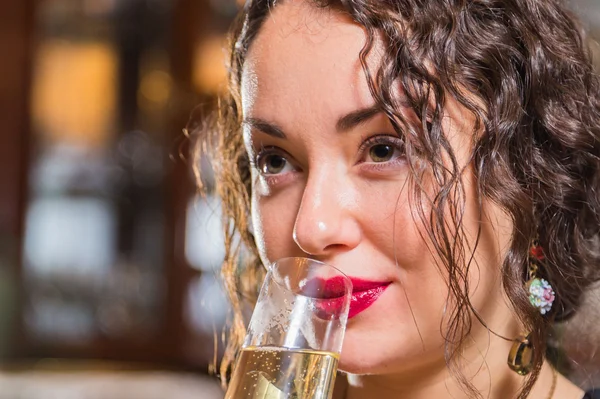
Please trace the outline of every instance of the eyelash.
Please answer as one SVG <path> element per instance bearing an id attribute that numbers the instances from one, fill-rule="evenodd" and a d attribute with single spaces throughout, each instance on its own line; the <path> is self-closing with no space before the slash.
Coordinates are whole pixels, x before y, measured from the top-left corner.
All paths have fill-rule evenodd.
<path id="1" fill-rule="evenodd" d="M 391 163 L 396 163 L 404 161 L 404 141 L 397 136 L 388 134 L 382 134 L 380 135 L 373 136 L 363 141 L 363 142 L 359 148 L 360 159 L 364 160 L 367 155 L 367 153 L 373 146 L 380 145 L 388 145 L 394 148 L 398 153 L 398 158 L 384 162 L 370 162 L 362 161 L 364 167 L 375 170 L 381 170 L 387 167 Z"/>
<path id="2" fill-rule="evenodd" d="M 359 152 L 362 156 L 367 149 L 375 145 L 390 145 L 395 147 L 400 150 L 402 150 L 404 146 L 403 140 L 396 136 L 388 134 L 379 134 L 381 135 L 376 135 L 363 140 L 363 142 L 359 148 Z"/>
<path id="3" fill-rule="evenodd" d="M 388 145 L 392 147 L 400 153 L 398 158 L 384 162 L 371 162 L 361 161 L 360 163 L 365 167 L 372 170 L 381 170 L 391 163 L 397 163 L 403 161 L 404 143 L 402 139 L 396 136 L 385 134 L 381 134 L 364 139 L 358 150 L 360 160 L 364 160 L 369 149 L 376 145 Z M 268 147 L 262 147 L 249 159 L 249 163 L 252 168 L 260 172 L 260 164 L 263 159 L 270 155 L 278 155 L 286 159 L 286 162 L 290 162 L 290 155 L 286 152 L 275 146 Z M 269 179 L 278 179 L 277 175 L 268 175 Z"/>
<path id="4" fill-rule="evenodd" d="M 290 163 L 289 159 L 292 157 L 286 152 L 278 147 L 272 146 L 268 147 L 261 147 L 254 155 L 249 158 L 249 163 L 251 168 L 258 170 L 260 173 L 260 164 L 263 159 L 270 155 L 278 155 L 287 160 L 285 161 Z"/>

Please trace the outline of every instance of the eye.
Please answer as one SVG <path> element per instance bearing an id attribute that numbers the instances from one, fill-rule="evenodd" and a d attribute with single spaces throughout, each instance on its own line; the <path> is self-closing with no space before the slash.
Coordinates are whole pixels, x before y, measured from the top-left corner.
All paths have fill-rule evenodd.
<path id="1" fill-rule="evenodd" d="M 278 174 L 282 172 L 285 168 L 287 164 L 286 159 L 276 154 L 271 154 L 262 158 L 259 163 L 259 167 L 260 171 L 264 174 Z"/>
<path id="2" fill-rule="evenodd" d="M 259 172 L 263 175 L 277 175 L 296 170 L 293 166 L 287 159 L 285 156 L 277 152 L 273 152 L 273 150 L 266 150 L 266 151 L 257 155 L 255 164 Z"/>
<path id="3" fill-rule="evenodd" d="M 363 145 L 363 162 L 370 163 L 384 163 L 393 161 L 403 156 L 403 150 L 404 148 L 403 141 L 399 138 L 395 136 L 382 135 L 373 137 L 365 141 Z"/>
<path id="4" fill-rule="evenodd" d="M 384 162 L 388 161 L 392 159 L 396 150 L 392 145 L 381 144 L 377 144 L 369 148 L 369 156 L 373 162 Z"/>

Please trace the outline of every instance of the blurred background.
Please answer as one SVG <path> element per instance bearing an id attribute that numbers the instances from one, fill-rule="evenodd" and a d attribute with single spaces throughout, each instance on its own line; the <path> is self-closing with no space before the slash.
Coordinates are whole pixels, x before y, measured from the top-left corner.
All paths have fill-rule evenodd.
<path id="1" fill-rule="evenodd" d="M 0 121 L 0 360 L 0 399 L 82 399 L 223 398 L 216 379 L 208 370 L 221 349 L 214 344 L 223 327 L 228 307 L 219 283 L 218 269 L 221 259 L 219 205 L 212 197 L 197 198 L 189 152 L 193 143 L 182 131 L 193 113 L 196 120 L 211 109 L 224 83 L 223 48 L 226 31 L 242 2 L 234 0 L 3 0 L 0 12 Z M 571 3 L 595 37 L 600 39 L 600 0 L 578 0 Z M 588 346 L 572 349 L 589 355 Z"/>

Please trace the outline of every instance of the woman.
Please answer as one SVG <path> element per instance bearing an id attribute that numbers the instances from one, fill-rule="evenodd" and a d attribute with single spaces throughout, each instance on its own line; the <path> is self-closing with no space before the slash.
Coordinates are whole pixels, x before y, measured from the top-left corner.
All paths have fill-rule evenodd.
<path id="1" fill-rule="evenodd" d="M 576 311 L 583 291 L 598 277 L 600 115 L 599 84 L 576 22 L 556 0 L 281 0 L 250 0 L 233 28 L 230 64 L 230 94 L 222 103 L 215 131 L 217 185 L 227 220 L 227 256 L 223 273 L 235 312 L 222 372 L 226 376 L 244 335 L 243 302 L 254 297 L 266 265 L 282 257 L 307 256 L 332 264 L 351 276 L 379 284 L 383 292 L 370 307 L 350 318 L 339 365 L 347 377 L 339 379 L 334 396 L 341 399 L 396 398 L 583 398 L 585 393 L 557 373 L 545 359 L 546 339 L 553 322 L 567 318 Z M 249 247 L 252 259 L 238 268 L 241 247 Z M 533 352 L 531 363 L 523 359 Z"/>

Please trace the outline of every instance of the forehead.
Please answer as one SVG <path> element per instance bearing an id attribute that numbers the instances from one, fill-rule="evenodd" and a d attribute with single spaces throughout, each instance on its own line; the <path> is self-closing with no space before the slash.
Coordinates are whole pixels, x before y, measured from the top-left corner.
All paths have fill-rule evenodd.
<path id="1" fill-rule="evenodd" d="M 275 119 L 284 115 L 294 118 L 304 117 L 310 112 L 312 122 L 318 123 L 320 119 L 349 112 L 373 104 L 358 55 L 365 44 L 366 35 L 363 29 L 348 17 L 337 11 L 315 7 L 304 1 L 287 1 L 277 6 L 268 17 L 251 47 L 242 71 L 242 101 L 244 116 L 257 116 Z M 374 55 L 370 57 L 370 64 L 375 64 Z"/>

